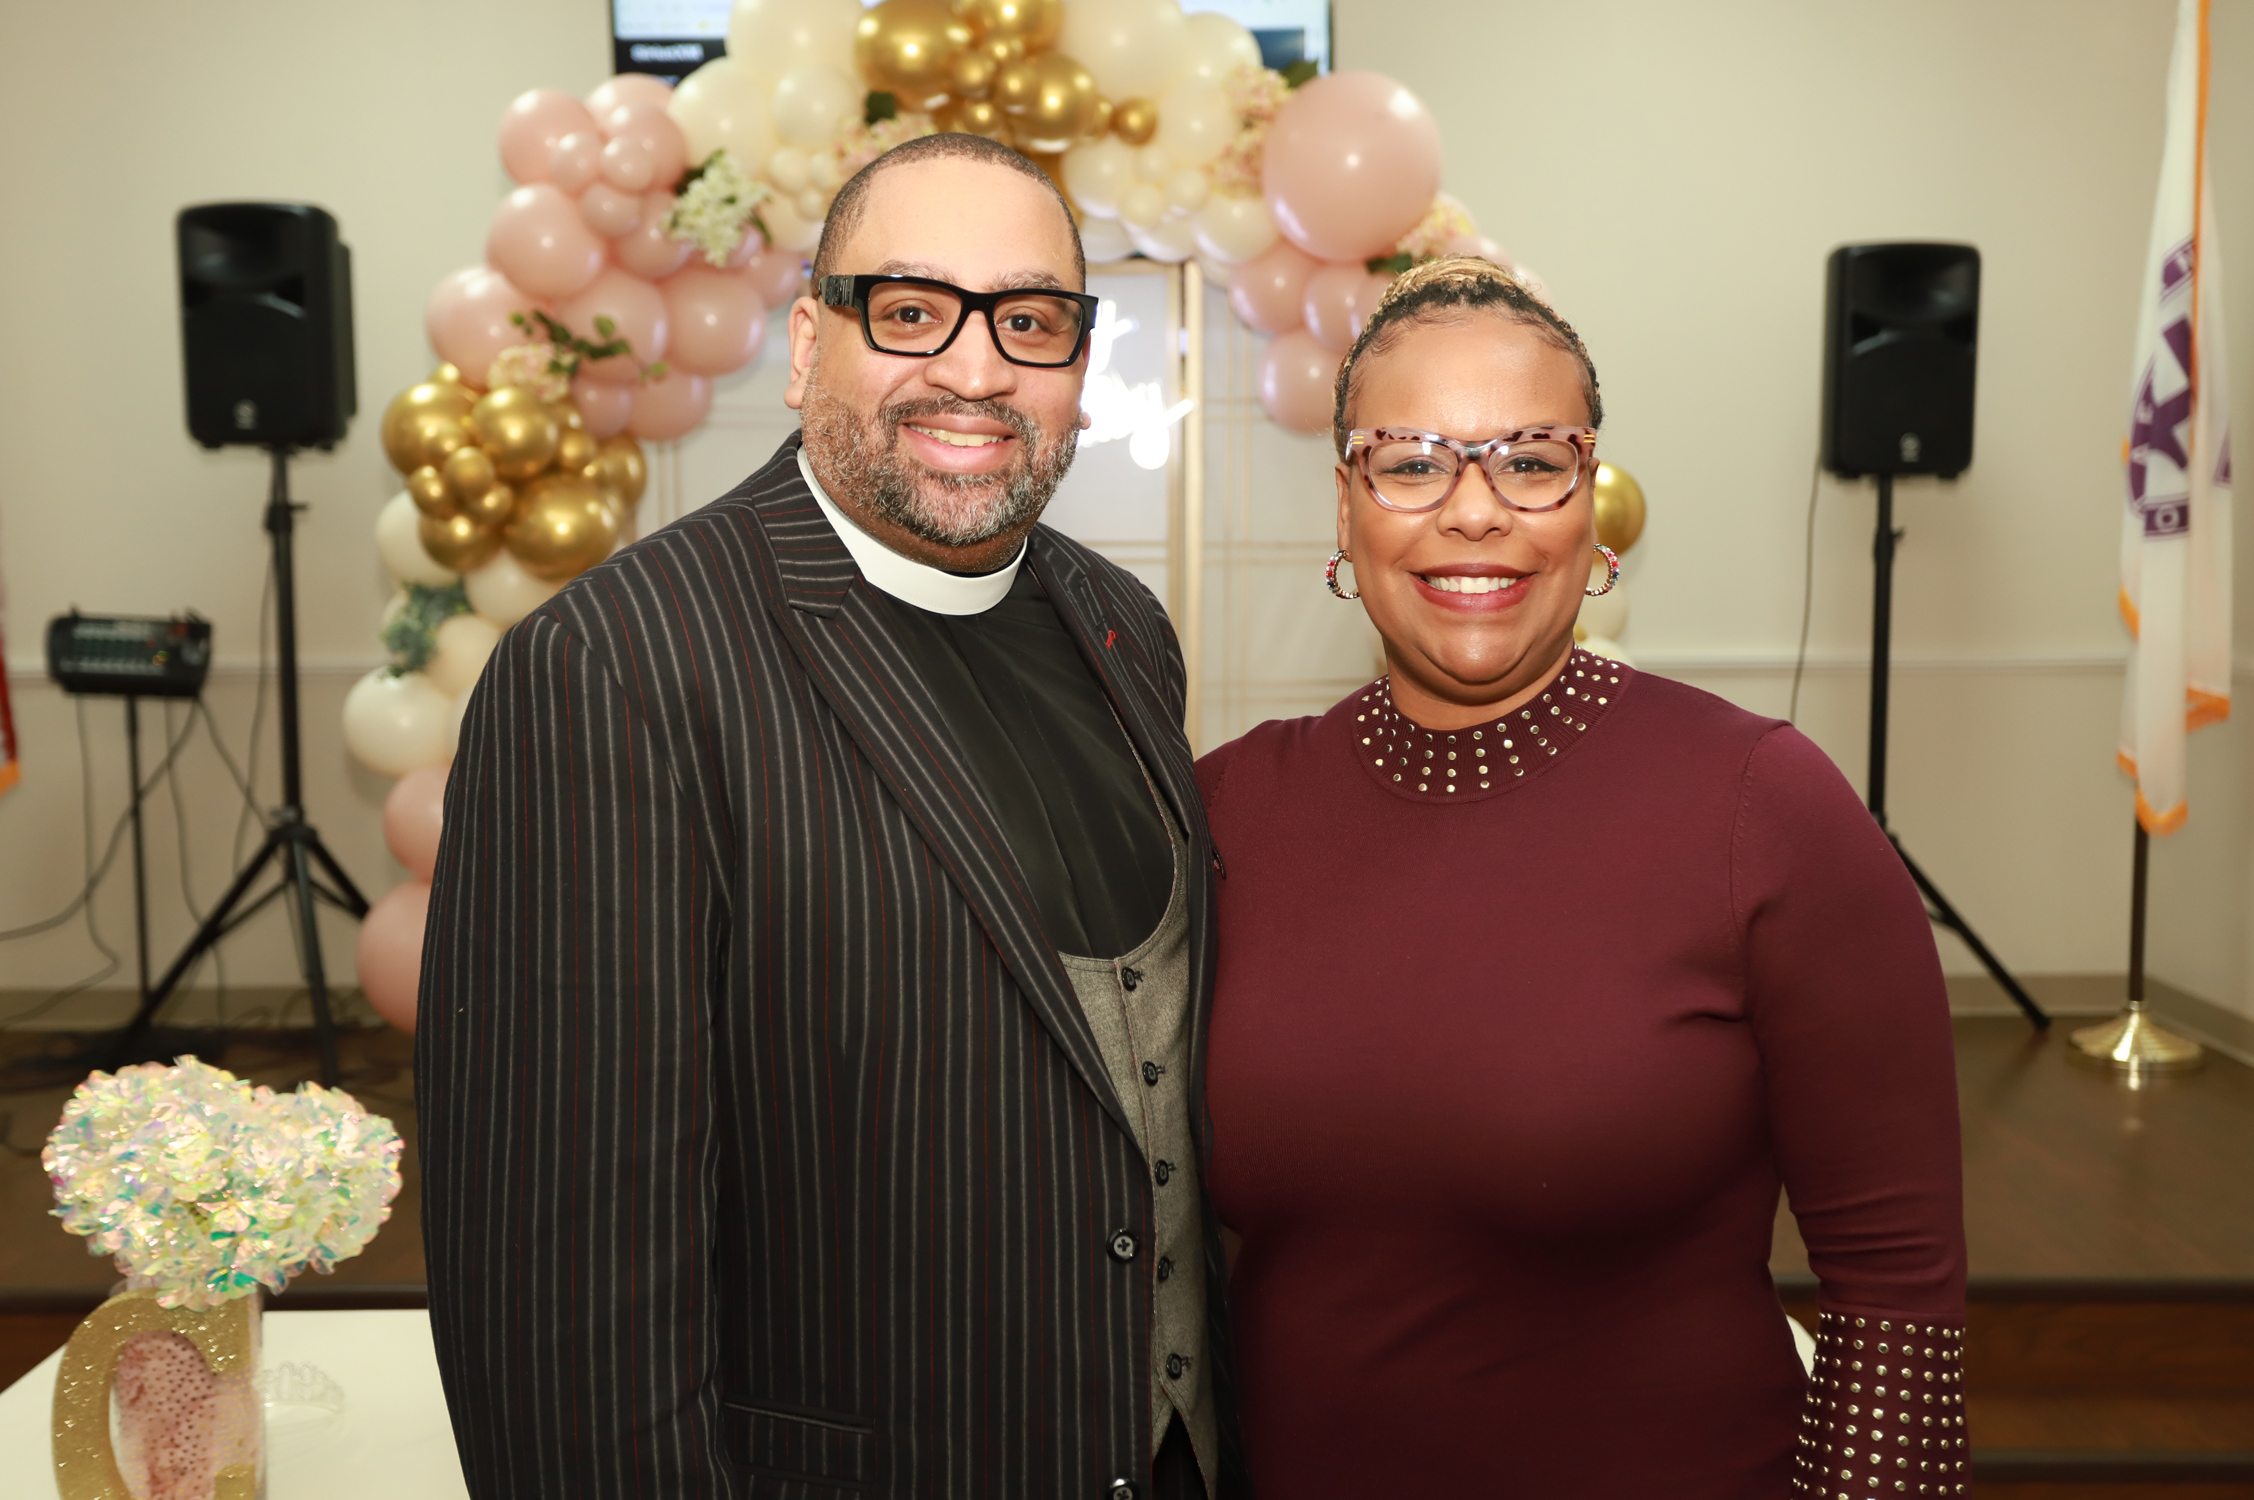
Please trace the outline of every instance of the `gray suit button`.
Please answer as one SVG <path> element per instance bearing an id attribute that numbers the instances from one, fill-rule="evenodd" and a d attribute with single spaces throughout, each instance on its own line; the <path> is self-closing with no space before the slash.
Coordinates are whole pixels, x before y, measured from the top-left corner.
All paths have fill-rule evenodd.
<path id="1" fill-rule="evenodd" d="M 1134 1235 L 1124 1230 L 1116 1231 L 1109 1243 L 1108 1248 L 1111 1255 L 1120 1262 L 1128 1262 L 1134 1259 L 1138 1250 L 1138 1243 Z"/>
<path id="2" fill-rule="evenodd" d="M 1113 1480 L 1107 1491 L 1108 1500 L 1136 1500 L 1139 1493 L 1137 1486 L 1129 1480 L 1123 1477 Z"/>

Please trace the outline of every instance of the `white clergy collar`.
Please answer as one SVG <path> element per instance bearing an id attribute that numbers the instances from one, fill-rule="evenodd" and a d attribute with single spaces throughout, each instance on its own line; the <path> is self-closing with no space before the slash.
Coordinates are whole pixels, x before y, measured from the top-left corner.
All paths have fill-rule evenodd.
<path id="1" fill-rule="evenodd" d="M 796 457 L 800 473 L 821 510 L 849 552 L 866 580 L 875 588 L 920 609 L 944 615 L 963 616 L 985 613 L 1003 600 L 1010 589 L 1025 555 L 1025 544 L 1000 570 L 980 575 L 959 575 L 910 559 L 873 537 L 837 508 L 814 473 L 802 445 Z"/>

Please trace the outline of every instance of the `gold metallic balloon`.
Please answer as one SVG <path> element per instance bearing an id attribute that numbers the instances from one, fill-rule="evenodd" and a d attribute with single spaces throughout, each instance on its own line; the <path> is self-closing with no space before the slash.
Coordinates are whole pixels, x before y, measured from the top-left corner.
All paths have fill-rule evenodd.
<path id="1" fill-rule="evenodd" d="M 1059 153 L 1093 133 L 1102 98 L 1093 77 L 1083 65 L 1063 54 L 1050 51 L 1006 68 L 997 78 L 994 97 L 1011 119 L 1023 152 Z"/>
<path id="2" fill-rule="evenodd" d="M 1108 98 L 1099 97 L 1095 122 L 1090 131 L 1090 139 L 1099 138 L 1110 130 L 1114 111 L 1114 107 Z"/>
<path id="3" fill-rule="evenodd" d="M 1140 98 L 1129 98 L 1116 102 L 1112 112 L 1111 129 L 1125 144 L 1139 146 L 1148 144 L 1154 136 L 1158 123 L 1157 107 L 1151 100 Z"/>
<path id="4" fill-rule="evenodd" d="M 387 408 L 381 424 L 381 440 L 388 460 L 402 474 L 438 462 L 467 439 L 460 428 L 478 398 L 459 383 L 430 381 L 413 386 L 396 396 Z"/>
<path id="5" fill-rule="evenodd" d="M 989 93 L 1000 67 L 996 60 L 981 51 L 967 50 L 956 57 L 951 68 L 951 95 L 958 100 L 984 100 Z"/>
<path id="6" fill-rule="evenodd" d="M 582 416 L 574 403 L 567 398 L 547 402 L 548 410 L 560 428 L 583 429 L 585 424 Z"/>
<path id="7" fill-rule="evenodd" d="M 888 0 L 863 14 L 856 25 L 855 63 L 872 90 L 892 93 L 903 108 L 930 109 L 944 100 L 952 83 L 952 67 L 955 57 L 971 45 L 971 29 L 938 0 Z"/>
<path id="8" fill-rule="evenodd" d="M 457 572 L 471 570 L 483 564 L 498 552 L 502 539 L 497 531 L 481 526 L 468 515 L 459 514 L 442 519 L 424 515 L 418 521 L 419 537 L 424 550 L 441 566 Z"/>
<path id="9" fill-rule="evenodd" d="M 1008 144 L 1013 143 L 1014 138 L 1008 118 L 991 98 L 956 102 L 944 107 L 935 117 L 935 122 L 942 131 L 972 134 Z"/>
<path id="10" fill-rule="evenodd" d="M 994 38 L 980 44 L 988 56 L 994 60 L 998 67 L 1020 60 L 1025 56 L 1025 46 L 1022 40 L 1014 38 Z"/>
<path id="11" fill-rule="evenodd" d="M 508 484 L 495 481 L 489 488 L 463 501 L 460 507 L 460 512 L 487 529 L 497 528 L 508 519 L 516 505 L 516 493 Z"/>
<path id="12" fill-rule="evenodd" d="M 511 481 L 531 478 L 545 468 L 555 456 L 560 434 L 556 420 L 536 394 L 521 387 L 505 387 L 480 398 L 470 415 L 470 433 L 490 455 L 500 476 Z"/>
<path id="13" fill-rule="evenodd" d="M 567 581 L 607 557 L 617 542 L 618 519 L 599 486 L 581 473 L 559 473 L 540 476 L 524 487 L 520 503 L 501 533 L 508 547 L 528 573 L 550 582 Z"/>
<path id="14" fill-rule="evenodd" d="M 1597 540 L 1620 554 L 1627 554 L 1643 532 L 1646 516 L 1645 497 L 1638 482 L 1626 471 L 1606 462 L 1599 462 L 1593 483 L 1593 501 Z"/>
<path id="15" fill-rule="evenodd" d="M 440 469 L 432 466 L 423 466 L 411 472 L 406 478 L 406 490 L 416 507 L 424 516 L 443 519 L 456 512 L 457 504 Z"/>
<path id="16" fill-rule="evenodd" d="M 648 464 L 640 445 L 633 437 L 623 434 L 604 441 L 595 456 L 585 467 L 586 476 L 605 489 L 617 495 L 624 508 L 630 510 L 646 492 L 648 477 Z"/>
<path id="17" fill-rule="evenodd" d="M 981 40 L 1016 39 L 1029 51 L 1037 51 L 1053 46 L 1061 34 L 1064 18 L 1064 0 L 956 0 L 955 11 Z"/>
<path id="18" fill-rule="evenodd" d="M 582 428 L 576 429 L 567 428 L 560 434 L 554 461 L 557 470 L 568 472 L 580 470 L 595 459 L 600 443 Z"/>
<path id="19" fill-rule="evenodd" d="M 466 444 L 447 457 L 440 469 L 446 489 L 452 500 L 454 508 L 458 508 L 492 488 L 497 479 L 497 473 L 491 456 L 482 448 L 474 444 Z"/>
<path id="20" fill-rule="evenodd" d="M 445 385 L 460 385 L 462 381 L 461 373 L 458 367 L 450 362 L 443 362 L 433 369 L 429 377 L 430 383 Z"/>

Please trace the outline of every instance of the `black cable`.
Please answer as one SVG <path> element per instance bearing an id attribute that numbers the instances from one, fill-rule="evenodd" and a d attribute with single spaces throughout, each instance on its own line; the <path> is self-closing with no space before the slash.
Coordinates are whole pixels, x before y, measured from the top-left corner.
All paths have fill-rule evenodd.
<path id="1" fill-rule="evenodd" d="M 1791 722 L 1797 723 L 1797 709 L 1806 661 L 1812 613 L 1813 565 L 1818 496 L 1822 471 L 1820 455 L 1812 468 L 1805 528 L 1803 611 L 1787 718 Z"/>

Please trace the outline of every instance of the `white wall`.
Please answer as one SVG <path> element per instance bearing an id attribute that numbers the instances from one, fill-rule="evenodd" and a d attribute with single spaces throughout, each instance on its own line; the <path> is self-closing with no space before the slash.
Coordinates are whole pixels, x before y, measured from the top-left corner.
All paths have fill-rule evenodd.
<path id="1" fill-rule="evenodd" d="M 2124 636 L 2113 611 L 2119 437 L 2174 5 L 2165 0 L 1838 4 L 1338 0 L 1339 58 L 1408 80 L 1439 115 L 1450 151 L 1446 185 L 1548 283 L 1594 349 L 1610 410 L 1605 449 L 1644 481 L 1654 514 L 1630 568 L 1639 656 L 1763 711 L 1783 712 L 1799 620 L 1802 531 L 1815 436 L 1823 257 L 1835 243 L 1860 238 L 1967 238 L 1986 256 L 1978 459 L 1962 482 L 1902 486 L 1892 808 L 1910 846 L 2011 963 L 2027 972 L 2115 970 L 2122 964 L 2130 800 L 2110 764 Z M 0 155 L 0 199 L 12 207 L 0 316 L 16 351 L 0 378 L 0 570 L 27 781 L 0 802 L 0 928 L 46 914 L 77 884 L 80 807 L 72 708 L 39 678 L 39 629 L 58 611 L 198 608 L 215 620 L 223 663 L 212 704 L 239 752 L 246 738 L 263 545 L 257 456 L 200 454 L 182 432 L 169 221 L 182 204 L 219 197 L 303 197 L 336 211 L 355 253 L 362 418 L 339 453 L 300 462 L 310 803 L 347 865 L 372 888 L 396 878 L 374 826 L 384 784 L 347 767 L 334 727 L 343 689 L 376 656 L 369 630 L 384 595 L 367 528 L 392 484 L 372 435 L 383 401 L 427 366 L 419 309 L 438 275 L 475 259 L 502 180 L 490 143 L 500 108 L 523 87 L 590 87 L 607 59 L 601 0 L 348 8 L 237 1 L 180 8 L 135 1 L 106 12 L 103 56 L 79 55 L 80 21 L 65 8 L 17 6 L 0 60 L 0 130 L 34 148 Z M 1219 730 L 1324 706 L 1365 670 L 1368 635 L 1318 591 L 1330 509 L 1321 446 L 1242 420 L 1249 339 L 1214 355 L 1214 598 L 1207 723 Z M 2199 737 L 2191 828 L 2156 849 L 2155 969 L 2183 987 L 2250 1011 L 2247 741 L 2227 727 Z M 1805 725 L 1861 780 L 1871 507 L 1867 489 L 1824 484 Z M 2254 431 L 2254 102 L 2254 0 L 2217 0 L 2212 162 L 2234 248 L 2241 432 Z M 199 748 L 186 766 L 188 840 L 204 900 L 225 878 L 234 809 L 214 760 Z M 64 983 L 85 970 L 86 940 L 67 931 L 0 949 L 0 990 Z M 270 917 L 229 945 L 236 982 L 282 983 L 293 966 L 282 924 Z M 165 811 L 153 831 L 160 952 L 185 936 Z M 89 712 L 105 820 L 122 802 L 114 703 Z M 126 884 L 114 880 L 101 905 L 112 940 L 128 934 Z"/>

